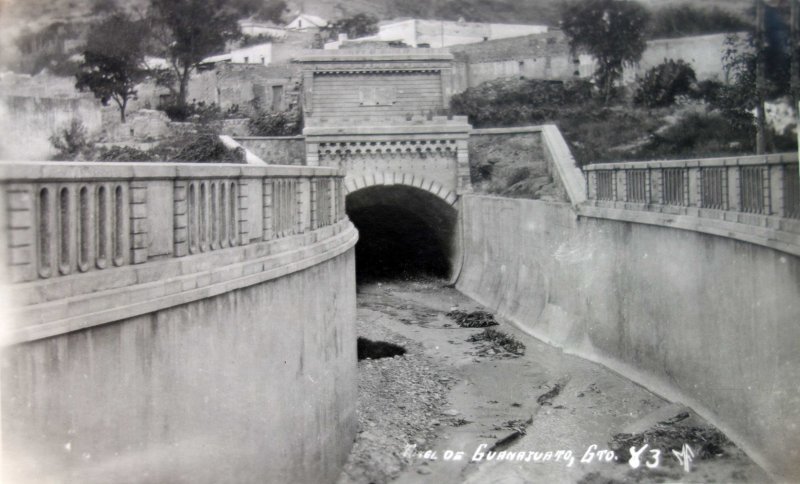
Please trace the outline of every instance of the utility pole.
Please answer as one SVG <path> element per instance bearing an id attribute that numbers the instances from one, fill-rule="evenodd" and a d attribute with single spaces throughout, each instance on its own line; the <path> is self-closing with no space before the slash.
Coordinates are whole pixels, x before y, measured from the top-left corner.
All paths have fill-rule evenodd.
<path id="1" fill-rule="evenodd" d="M 791 63 L 790 67 L 791 71 L 790 86 L 793 107 L 796 118 L 800 113 L 798 110 L 798 103 L 800 103 L 800 0 L 790 0 L 790 27 L 791 31 L 790 38 L 790 49 Z"/>
<path id="2" fill-rule="evenodd" d="M 756 148 L 757 154 L 764 154 L 766 150 L 765 130 L 766 126 L 765 111 L 765 99 L 766 95 L 765 90 L 766 79 L 765 46 L 765 7 L 764 0 L 755 0 L 756 4 L 756 37 L 755 41 L 756 57 L 756 89 L 757 103 L 756 107 L 757 117 L 757 131 Z"/>

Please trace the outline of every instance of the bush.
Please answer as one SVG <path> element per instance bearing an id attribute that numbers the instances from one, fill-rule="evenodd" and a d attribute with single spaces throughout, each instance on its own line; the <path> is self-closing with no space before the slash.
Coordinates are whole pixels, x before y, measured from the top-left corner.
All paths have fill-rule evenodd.
<path id="1" fill-rule="evenodd" d="M 125 162 L 148 161 L 158 161 L 157 156 L 151 151 L 145 151 L 129 146 L 113 146 L 109 147 L 100 147 L 92 158 L 97 161 L 110 161 Z"/>
<path id="2" fill-rule="evenodd" d="M 303 124 L 303 120 L 302 111 L 297 107 L 288 110 L 272 112 L 264 111 L 257 111 L 256 115 L 249 120 L 248 127 L 252 136 L 290 136 L 302 134 Z"/>
<path id="3" fill-rule="evenodd" d="M 675 61 L 671 59 L 648 70 L 638 84 L 634 97 L 634 103 L 650 107 L 664 107 L 674 104 L 677 97 L 681 95 L 688 95 L 692 93 L 692 88 L 696 81 L 696 75 L 691 66 L 682 60 Z"/>
<path id="4" fill-rule="evenodd" d="M 159 108 L 167 114 L 171 121 L 183 122 L 195 117 L 199 123 L 204 124 L 222 119 L 227 115 L 234 115 L 237 109 L 229 109 L 224 115 L 216 103 L 207 104 L 202 101 L 184 105 L 176 104 L 167 104 Z"/>
<path id="5" fill-rule="evenodd" d="M 174 140 L 169 144 L 160 148 L 165 152 L 164 159 L 169 161 L 204 162 L 243 163 L 245 154 L 240 150 L 231 150 L 226 147 L 219 138 L 218 134 L 209 128 L 202 128 L 196 133 L 186 134 Z"/>
<path id="6" fill-rule="evenodd" d="M 86 156 L 93 149 L 93 143 L 89 140 L 86 127 L 79 119 L 75 118 L 70 121 L 69 125 L 53 133 L 49 139 L 52 145 L 58 152 L 53 159 L 58 160 L 67 161 L 80 159 Z"/>
<path id="7" fill-rule="evenodd" d="M 185 121 L 191 116 L 192 112 L 190 105 L 169 104 L 160 107 L 161 110 L 164 111 L 171 121 L 176 121 L 180 122 Z"/>
<path id="8" fill-rule="evenodd" d="M 506 126 L 537 123 L 558 118 L 560 110 L 565 107 L 578 105 L 591 99 L 591 85 L 586 81 L 574 81 L 566 83 L 558 81 L 549 81 L 526 79 L 499 79 L 485 83 L 452 96 L 450 107 L 454 114 L 467 115 L 474 127 L 497 126 Z"/>
<path id="9" fill-rule="evenodd" d="M 673 125 L 659 132 L 653 134 L 651 140 L 642 149 L 637 157 L 658 158 L 671 158 L 720 156 L 745 152 L 754 151 L 755 131 L 755 125 L 743 126 L 733 122 L 726 116 L 720 113 L 708 113 L 692 112 L 683 116 Z"/>

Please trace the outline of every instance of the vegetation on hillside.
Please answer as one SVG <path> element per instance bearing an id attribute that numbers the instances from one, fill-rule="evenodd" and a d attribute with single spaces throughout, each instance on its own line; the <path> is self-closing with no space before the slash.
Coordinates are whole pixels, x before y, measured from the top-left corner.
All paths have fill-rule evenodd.
<path id="1" fill-rule="evenodd" d="M 662 76 L 660 83 L 649 80 L 639 84 L 637 91 L 642 100 L 658 100 L 653 108 L 643 103 L 635 104 L 630 96 L 617 96 L 608 105 L 586 80 L 557 83 L 525 79 L 502 79 L 488 82 L 452 97 L 451 109 L 454 114 L 467 115 L 475 127 L 487 127 L 556 124 L 565 136 L 579 165 L 597 162 L 754 154 L 756 129 L 753 115 L 737 102 L 738 91 L 713 82 L 691 82 L 687 92 L 683 92 L 685 78 L 681 75 L 676 77 Z M 767 148 L 774 152 L 796 149 L 796 139 L 788 133 L 778 133 L 768 129 Z M 673 103 L 666 103 L 667 93 L 677 93 Z M 659 67 L 660 72 L 671 68 Z"/>
<path id="2" fill-rule="evenodd" d="M 240 150 L 232 150 L 226 147 L 219 138 L 219 131 L 209 124 L 197 124 L 191 129 L 174 134 L 162 140 L 153 147 L 145 150 L 130 146 L 101 146 L 88 133 L 82 122 L 74 118 L 68 125 L 59 129 L 51 136 L 50 142 L 57 151 L 52 160 L 61 161 L 111 161 L 134 162 L 148 161 L 206 163 L 244 163 L 244 153 Z"/>
<path id="3" fill-rule="evenodd" d="M 752 26 L 741 15 L 719 7 L 707 8 L 698 7 L 688 3 L 686 4 L 665 7 L 655 10 L 647 30 L 648 37 L 653 39 L 666 38 L 673 38 L 698 35 L 739 32 L 749 30 Z"/>
<path id="4" fill-rule="evenodd" d="M 587 0 L 570 4 L 564 9 L 562 25 L 574 49 L 582 48 L 592 53 L 599 61 L 594 86 L 576 81 L 562 84 L 542 81 L 510 79 L 491 81 L 452 97 L 451 106 L 454 113 L 467 115 L 475 126 L 507 126 L 550 122 L 559 125 L 580 164 L 627 159 L 676 158 L 797 150 L 796 136 L 791 133 L 797 123 L 780 133 L 766 123 L 765 103 L 794 97 L 793 107 L 800 96 L 800 29 L 793 31 L 788 28 L 787 12 L 759 4 L 756 18 L 745 36 L 729 36 L 723 61 L 728 82 L 698 81 L 690 65 L 681 61 L 668 60 L 648 71 L 631 90 L 617 85 L 624 64 L 636 62 L 641 54 L 648 17 L 630 2 L 622 0 Z M 696 9 L 672 9 L 657 19 L 695 15 Z M 719 25 L 727 22 L 721 15 L 710 14 Z M 626 35 L 632 40 L 621 42 Z"/>

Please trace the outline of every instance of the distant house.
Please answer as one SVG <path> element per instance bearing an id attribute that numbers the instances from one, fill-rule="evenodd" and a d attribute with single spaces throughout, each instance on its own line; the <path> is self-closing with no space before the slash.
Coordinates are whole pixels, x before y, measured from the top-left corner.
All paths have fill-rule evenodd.
<path id="1" fill-rule="evenodd" d="M 245 19 L 238 22 L 243 35 L 252 37 L 256 37 L 260 35 L 267 36 L 276 39 L 284 39 L 287 35 L 286 29 L 282 27 L 276 26 L 270 23 L 261 22 L 250 19 Z"/>
<path id="2" fill-rule="evenodd" d="M 293 30 L 300 30 L 317 29 L 326 27 L 329 24 L 326 20 L 314 15 L 306 14 L 301 13 L 285 26 L 286 29 Z"/>
<path id="3" fill-rule="evenodd" d="M 241 48 L 235 49 L 227 53 L 208 57 L 203 60 L 201 64 L 231 63 L 240 64 L 253 64 L 268 65 L 272 62 L 273 46 L 273 42 L 268 42 Z"/>
<path id="4" fill-rule="evenodd" d="M 379 23 L 378 34 L 356 39 L 339 40 L 325 44 L 325 49 L 338 49 L 344 41 L 349 42 L 373 42 L 377 41 L 404 44 L 411 47 L 424 47 L 439 48 L 521 36 L 548 33 L 548 27 L 544 25 L 481 23 L 458 21 L 449 21 L 409 19 Z"/>

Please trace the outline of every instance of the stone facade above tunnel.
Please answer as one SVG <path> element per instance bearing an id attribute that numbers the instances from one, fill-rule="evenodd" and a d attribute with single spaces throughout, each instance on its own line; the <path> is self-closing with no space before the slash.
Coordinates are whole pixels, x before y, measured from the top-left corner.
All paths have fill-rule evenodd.
<path id="1" fill-rule="evenodd" d="M 445 116 L 452 91 L 453 56 L 447 52 L 439 50 L 372 49 L 315 53 L 296 60 L 303 67 L 303 96 L 307 164 L 343 168 L 346 173 L 346 185 L 353 189 L 378 184 L 406 184 L 424 189 L 446 200 L 471 191 L 468 156 L 468 142 L 471 128 L 465 116 Z"/>
<path id="2" fill-rule="evenodd" d="M 395 119 L 411 116 L 431 116 L 444 113 L 449 104 L 452 93 L 453 55 L 446 51 L 435 49 L 419 50 L 413 49 L 371 49 L 365 50 L 331 51 L 315 52 L 294 60 L 302 66 L 303 87 L 302 104 L 306 126 L 332 125 L 339 126 L 353 123 L 379 125 Z"/>

